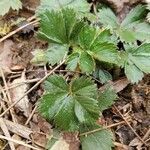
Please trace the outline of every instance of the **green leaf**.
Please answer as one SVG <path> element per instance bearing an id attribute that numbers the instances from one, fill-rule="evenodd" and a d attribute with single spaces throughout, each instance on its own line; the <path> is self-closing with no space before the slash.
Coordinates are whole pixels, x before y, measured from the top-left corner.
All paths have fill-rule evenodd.
<path id="1" fill-rule="evenodd" d="M 134 83 L 136 82 L 136 83 L 143 78 L 144 75 L 143 72 L 146 73 L 150 73 L 150 44 L 148 43 L 146 43 L 142 45 L 136 48 L 136 46 L 134 49 L 134 47 L 127 49 L 125 53 L 122 55 L 120 55 L 120 56 L 124 62 L 125 72 L 125 73 L 130 81 Z"/>
<path id="2" fill-rule="evenodd" d="M 20 0 L 1 0 L 0 3 L 0 16 L 2 16 L 6 14 L 10 9 L 11 7 L 13 10 L 17 10 L 17 11 L 22 8 L 22 4 Z"/>
<path id="3" fill-rule="evenodd" d="M 141 40 L 139 41 L 150 43 L 150 24 L 144 22 L 142 23 L 135 24 L 137 25 L 134 27 L 135 35 L 136 39 Z"/>
<path id="4" fill-rule="evenodd" d="M 113 11 L 109 8 L 103 8 L 99 10 L 98 16 L 100 20 L 100 21 L 103 25 L 105 27 L 112 30 L 112 29 L 117 28 L 118 28 L 119 23 L 116 16 L 115 15 Z"/>
<path id="5" fill-rule="evenodd" d="M 41 20 L 40 25 L 39 37 L 42 39 L 52 43 L 65 44 L 69 44 L 70 41 L 72 37 L 72 35 L 80 23 L 81 27 L 82 27 L 83 22 L 79 23 L 81 22 L 77 19 L 75 11 L 73 9 L 69 9 L 67 8 L 59 11 L 51 11 L 47 10 L 39 16 Z M 79 29 L 78 29 L 79 31 L 81 30 Z"/>
<path id="6" fill-rule="evenodd" d="M 68 40 L 66 33 L 66 31 L 64 19 L 62 13 L 60 11 L 58 12 L 51 11 L 51 12 L 47 10 L 48 11 L 46 11 L 40 15 L 41 22 L 40 23 L 40 30 L 38 34 L 38 35 L 40 38 L 45 40 L 49 42 L 64 44 L 68 43 L 67 38 Z"/>
<path id="7" fill-rule="evenodd" d="M 81 47 L 83 51 L 87 51 L 92 57 L 99 60 L 100 61 L 104 61 L 110 63 L 118 63 L 118 55 L 116 46 L 112 43 L 108 43 L 108 42 L 110 39 L 110 32 L 107 30 L 102 31 L 100 32 L 95 28 L 87 25 L 83 27 L 82 30 L 79 35 L 79 41 L 80 47 Z"/>
<path id="8" fill-rule="evenodd" d="M 79 78 L 72 81 L 71 84 L 72 88 L 72 92 L 79 96 L 83 95 L 88 97 L 96 99 L 97 95 L 97 90 L 96 86 L 90 78 L 87 78 L 83 76 Z"/>
<path id="9" fill-rule="evenodd" d="M 110 30 L 105 30 L 107 29 L 101 31 L 97 31 L 95 38 L 92 44 L 95 45 L 93 44 L 100 43 L 109 42 L 109 43 L 113 42 L 112 39 L 111 35 Z M 91 46 L 92 48 L 92 45 Z"/>
<path id="10" fill-rule="evenodd" d="M 122 28 L 118 30 L 115 32 L 119 35 L 117 36 L 120 37 L 121 41 L 124 41 L 130 43 L 135 41 L 135 32 L 131 30 Z"/>
<path id="11" fill-rule="evenodd" d="M 99 92 L 99 99 L 98 97 L 100 111 L 103 112 L 103 110 L 107 109 L 113 104 L 114 104 L 115 99 L 116 101 L 117 95 L 113 89 L 113 88 L 108 85 L 107 85 L 104 91 Z"/>
<path id="12" fill-rule="evenodd" d="M 144 44 L 142 45 L 138 48 L 135 50 L 130 59 L 131 59 L 134 64 L 142 71 L 145 73 L 150 73 L 150 44 Z"/>
<path id="13" fill-rule="evenodd" d="M 102 130 L 97 132 L 96 132 L 83 136 L 82 135 L 80 139 L 81 141 L 82 150 L 112 150 L 113 144 L 113 136 L 111 132 L 107 130 Z"/>
<path id="14" fill-rule="evenodd" d="M 90 56 L 92 55 L 90 55 L 86 52 L 82 52 L 80 56 L 79 65 L 82 72 L 89 73 L 93 72 L 95 69 L 95 62 L 93 58 Z"/>
<path id="15" fill-rule="evenodd" d="M 147 20 L 150 24 L 150 11 L 147 16 Z"/>
<path id="16" fill-rule="evenodd" d="M 133 83 L 138 83 L 138 81 L 142 80 L 143 76 L 144 78 L 144 75 L 141 70 L 140 72 L 140 69 L 139 69 L 133 64 L 126 63 L 125 66 L 125 73 L 128 79 Z"/>
<path id="17" fill-rule="evenodd" d="M 42 115 L 46 118 L 55 123 L 55 125 L 61 129 L 68 131 L 75 131 L 79 129 L 79 125 L 82 124 L 87 124 L 94 123 L 97 119 L 99 115 L 99 113 L 98 102 L 96 98 L 97 90 L 96 85 L 89 79 L 85 77 L 81 77 L 77 79 L 75 79 L 71 82 L 68 84 L 62 76 L 54 75 L 50 77 L 49 77 L 45 84 L 46 86 L 46 92 L 41 99 L 39 103 L 39 110 Z"/>
<path id="18" fill-rule="evenodd" d="M 46 52 L 40 49 L 36 49 L 36 50 L 32 52 L 33 56 L 32 61 L 31 59 L 31 63 L 35 64 L 42 65 L 46 64 L 48 60 L 47 59 L 45 53 Z"/>
<path id="19" fill-rule="evenodd" d="M 127 26 L 134 22 L 138 21 L 142 19 L 146 16 L 146 11 L 147 13 L 146 6 L 144 5 L 138 5 L 133 9 L 132 9 L 126 17 L 121 24 L 121 26 Z"/>
<path id="20" fill-rule="evenodd" d="M 100 22 L 101 23 L 107 28 L 109 28 L 115 36 L 119 37 L 122 42 L 125 42 L 123 41 L 130 43 L 134 42 L 137 40 L 149 42 L 150 29 L 150 25 L 144 22 L 144 20 L 147 14 L 147 11 L 145 5 L 139 5 L 137 6 L 129 12 L 125 18 L 122 22 L 123 23 L 119 23 L 119 20 L 118 22 L 117 18 L 111 9 L 107 8 L 102 8 L 98 14 L 98 15 Z"/>
<path id="21" fill-rule="evenodd" d="M 92 55 L 94 58 L 100 60 L 98 61 L 102 61 L 110 63 L 118 64 L 118 58 L 119 60 L 118 55 L 118 53 L 116 49 L 117 49 L 115 45 L 110 43 L 104 42 L 106 43 L 99 43 L 93 44 L 91 49 Z"/>
<path id="22" fill-rule="evenodd" d="M 51 46 L 49 46 L 49 48 L 47 50 L 45 56 L 46 54 L 46 60 L 48 60 L 48 63 L 52 65 L 54 65 L 60 63 L 66 56 L 68 52 L 68 48 L 69 50 L 68 46 L 64 45 L 59 45 L 55 44 Z"/>
<path id="23" fill-rule="evenodd" d="M 73 71 L 75 71 L 78 65 L 79 59 L 79 53 L 74 53 L 70 55 L 69 56 L 66 63 L 67 63 L 67 65 L 66 69 Z"/>
<path id="24" fill-rule="evenodd" d="M 98 73 L 99 79 L 100 80 L 102 84 L 106 83 L 111 80 L 112 80 L 112 76 L 108 71 L 100 69 Z"/>
<path id="25" fill-rule="evenodd" d="M 96 29 L 92 27 L 91 27 L 88 25 L 87 25 L 83 27 L 79 35 L 79 41 L 80 45 L 83 49 L 88 50 L 90 47 L 92 43 L 95 38 L 96 34 Z"/>
<path id="26" fill-rule="evenodd" d="M 50 10 L 60 10 L 62 8 L 72 8 L 80 14 L 81 13 L 85 13 L 90 11 L 90 4 L 88 4 L 86 0 L 41 0 L 41 4 L 38 9 L 38 13 L 41 13 L 47 9 Z"/>

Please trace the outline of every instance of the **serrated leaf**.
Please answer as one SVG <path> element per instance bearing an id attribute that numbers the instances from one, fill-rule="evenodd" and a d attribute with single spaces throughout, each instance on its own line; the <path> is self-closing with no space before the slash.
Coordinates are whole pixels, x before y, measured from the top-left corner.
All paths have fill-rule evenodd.
<path id="1" fill-rule="evenodd" d="M 106 83 L 111 80 L 112 80 L 112 76 L 108 71 L 100 69 L 98 72 L 99 80 L 100 80 L 102 84 Z"/>
<path id="2" fill-rule="evenodd" d="M 134 83 L 136 82 L 136 83 L 143 78 L 144 75 L 143 72 L 146 73 L 150 73 L 150 44 L 148 43 L 146 43 L 142 45 L 136 48 L 136 47 L 131 48 L 127 49 L 125 53 L 122 56 L 120 55 L 124 61 L 125 73 L 130 81 Z"/>
<path id="3" fill-rule="evenodd" d="M 113 136 L 111 132 L 107 130 L 102 130 L 100 131 L 86 135 L 87 136 L 81 136 L 80 141 L 81 139 L 81 142 L 82 150 L 112 150 L 113 144 Z"/>
<path id="4" fill-rule="evenodd" d="M 138 56 L 135 56 L 131 57 L 131 58 L 133 62 L 139 69 L 145 73 L 150 73 L 150 57 Z"/>
<path id="5" fill-rule="evenodd" d="M 84 23 L 82 22 L 81 22 L 77 19 L 75 11 L 72 9 L 67 8 L 59 11 L 49 11 L 47 10 L 39 16 L 41 20 L 40 26 L 40 30 L 38 35 L 39 35 L 40 38 L 52 43 L 65 44 L 69 44 L 70 40 L 72 39 L 72 35 L 76 29 L 78 24 L 82 25 Z M 78 30 L 80 31 L 79 28 Z"/>
<path id="6" fill-rule="evenodd" d="M 79 59 L 79 54 L 78 53 L 74 53 L 70 55 L 69 56 L 66 63 L 67 63 L 67 65 L 66 69 L 73 71 L 75 71 L 78 65 Z"/>
<path id="7" fill-rule="evenodd" d="M 125 28 L 118 30 L 115 32 L 119 35 L 117 36 L 120 37 L 121 41 L 124 41 L 130 43 L 135 41 L 135 32 L 131 30 L 127 29 L 123 29 Z"/>
<path id="8" fill-rule="evenodd" d="M 17 11 L 22 8 L 22 4 L 20 0 L 1 0 L 0 3 L 0 17 L 2 14 L 2 16 L 6 14 L 10 9 L 11 7 L 13 10 L 17 10 Z"/>
<path id="9" fill-rule="evenodd" d="M 119 23 L 117 19 L 117 18 L 112 10 L 108 8 L 101 8 L 103 9 L 99 10 L 98 16 L 100 20 L 100 21 L 103 25 L 104 26 L 109 29 L 113 29 L 118 27 Z"/>
<path id="10" fill-rule="evenodd" d="M 150 44 L 144 44 L 142 45 L 135 50 L 134 51 L 132 54 L 131 58 L 130 58 L 135 65 L 142 71 L 145 73 L 150 73 Z"/>
<path id="11" fill-rule="evenodd" d="M 93 72 L 95 69 L 95 62 L 91 55 L 90 55 L 86 52 L 82 52 L 80 56 L 79 63 L 80 68 L 82 72 L 89 73 Z"/>
<path id="12" fill-rule="evenodd" d="M 123 21 L 120 24 L 112 10 L 108 8 L 102 8 L 98 14 L 99 20 L 100 18 L 100 23 L 104 24 L 103 25 L 108 27 L 112 31 L 114 35 L 120 38 L 120 40 L 124 42 L 124 41 L 129 43 L 138 40 L 145 41 L 149 42 L 150 26 L 145 23 L 144 20 L 147 14 L 147 11 L 145 5 L 139 5 L 137 6 L 129 12 Z"/>
<path id="13" fill-rule="evenodd" d="M 112 38 L 111 35 L 110 30 L 105 30 L 107 29 L 103 30 L 97 33 L 97 34 L 92 44 L 100 43 L 109 42 L 109 43 L 114 42 L 110 39 Z M 91 44 L 91 46 L 92 46 L 92 45 Z"/>
<path id="14" fill-rule="evenodd" d="M 46 11 L 40 15 L 41 22 L 40 23 L 40 29 L 39 34 L 38 34 L 40 38 L 45 40 L 49 42 L 64 44 L 68 43 L 66 32 L 65 24 L 63 16 L 61 11 L 57 12 L 51 11 L 52 12 L 48 11 Z"/>
<path id="15" fill-rule="evenodd" d="M 142 79 L 144 76 L 145 75 L 141 72 L 143 71 L 139 71 L 141 70 L 137 68 L 134 64 L 130 64 L 126 63 L 125 66 L 125 73 L 128 79 L 133 83 L 138 83 L 138 81 L 142 80 Z"/>
<path id="16" fill-rule="evenodd" d="M 87 78 L 83 76 L 77 79 L 72 81 L 71 84 L 72 88 L 72 92 L 79 96 L 83 96 L 82 95 L 92 98 L 94 98 L 94 100 L 97 96 L 97 90 L 96 86 L 90 78 Z"/>
<path id="17" fill-rule="evenodd" d="M 109 30 L 103 30 L 101 31 L 98 29 L 88 25 L 87 25 L 83 27 L 79 35 L 79 43 L 81 47 L 85 50 L 91 50 L 95 47 L 94 46 L 101 43 L 110 42 L 111 36 L 111 35 Z"/>
<path id="18" fill-rule="evenodd" d="M 147 13 L 146 6 L 144 5 L 137 5 L 134 9 L 133 8 L 125 18 L 121 24 L 121 26 L 127 26 L 132 23 L 142 19 L 146 16 L 146 11 Z"/>
<path id="19" fill-rule="evenodd" d="M 111 86 L 110 88 L 109 85 L 107 85 L 105 90 L 100 92 L 99 95 L 99 99 L 98 97 L 100 111 L 103 112 L 103 110 L 107 109 L 113 104 L 114 104 L 115 99 L 116 101 L 117 95 Z"/>
<path id="20" fill-rule="evenodd" d="M 84 0 L 41 0 L 41 4 L 38 9 L 38 13 L 41 13 L 47 9 L 50 10 L 60 10 L 62 8 L 72 8 L 80 14 L 81 13 L 86 13 L 90 11 L 90 4 L 86 2 L 88 1 Z"/>
<path id="21" fill-rule="evenodd" d="M 84 26 L 81 31 L 79 35 L 79 41 L 80 45 L 83 49 L 88 50 L 90 47 L 92 43 L 93 42 L 96 35 L 96 29 L 92 27 L 91 28 L 88 24 L 87 26 Z"/>
<path id="22" fill-rule="evenodd" d="M 84 51 L 88 51 L 89 54 L 94 58 L 100 60 L 98 61 L 103 61 L 111 63 L 117 63 L 118 56 L 116 48 L 116 46 L 112 43 L 107 42 L 110 40 L 110 35 L 108 30 L 105 30 L 100 32 L 95 28 L 91 27 L 87 25 L 82 28 L 82 30 L 79 35 L 79 42 L 80 46 Z"/>
<path id="23" fill-rule="evenodd" d="M 56 45 L 49 46 L 49 48 L 47 50 L 45 56 L 46 54 L 46 60 L 48 60 L 48 63 L 52 65 L 58 64 L 59 63 L 64 59 L 65 59 L 66 56 L 68 52 L 68 48 L 69 49 L 67 45 L 62 45 L 54 44 Z"/>
<path id="24" fill-rule="evenodd" d="M 147 20 L 150 24 L 150 13 L 148 13 L 147 16 Z"/>
<path id="25" fill-rule="evenodd" d="M 39 110 L 40 112 L 43 116 L 51 121 L 54 121 L 55 125 L 60 128 L 64 130 L 73 131 L 78 130 L 80 124 L 91 123 L 97 119 L 99 115 L 98 101 L 95 98 L 97 93 L 97 89 L 95 84 L 91 80 L 86 78 L 87 77 L 81 77 L 77 79 L 74 79 L 69 85 L 62 76 L 54 75 L 53 74 L 46 82 L 46 91 L 47 91 L 43 96 L 39 104 Z M 82 86 L 81 84 L 82 81 Z"/>
<path id="26" fill-rule="evenodd" d="M 140 40 L 140 41 L 149 43 L 150 41 L 150 24 L 144 22 L 142 23 L 141 23 L 136 24 L 135 28 L 134 26 L 135 34 L 136 39 Z"/>
<path id="27" fill-rule="evenodd" d="M 92 55 L 94 58 L 100 60 L 98 61 L 103 61 L 105 62 L 117 64 L 118 62 L 118 58 L 119 60 L 117 50 L 116 51 L 116 46 L 113 44 L 105 42 L 106 43 L 101 43 L 93 44 L 91 49 Z"/>

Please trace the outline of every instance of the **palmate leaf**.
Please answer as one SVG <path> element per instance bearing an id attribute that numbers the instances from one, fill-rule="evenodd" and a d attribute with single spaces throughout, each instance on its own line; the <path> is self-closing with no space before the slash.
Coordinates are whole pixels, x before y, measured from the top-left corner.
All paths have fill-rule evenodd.
<path id="1" fill-rule="evenodd" d="M 145 18 L 147 14 L 146 6 L 144 5 L 139 5 L 137 6 L 129 12 L 123 21 L 120 24 L 119 22 L 115 16 L 114 12 L 110 9 L 109 8 L 105 8 L 101 9 L 99 13 L 98 12 L 98 16 L 99 18 L 101 23 L 112 31 L 113 33 L 114 34 L 119 37 L 121 41 L 130 43 L 131 42 L 135 42 L 136 40 L 145 41 L 149 42 L 150 26 L 150 25 L 145 22 L 144 21 Z"/>
<path id="2" fill-rule="evenodd" d="M 117 64 L 119 59 L 117 50 L 116 46 L 112 43 L 110 43 L 110 40 L 111 38 L 109 30 L 106 30 L 100 31 L 96 28 L 88 25 L 84 25 L 86 26 L 83 26 L 79 34 L 78 39 L 75 44 L 79 45 L 77 47 L 73 47 L 74 53 L 69 56 L 67 62 L 67 69 L 70 69 L 74 71 L 78 66 L 80 68 L 82 72 L 88 73 L 92 73 L 95 69 L 95 59 L 106 62 L 110 63 Z"/>
<path id="3" fill-rule="evenodd" d="M 0 0 L 0 16 L 2 16 L 6 14 L 10 9 L 11 7 L 13 10 L 17 10 L 17 11 L 22 8 L 22 4 L 20 0 Z"/>
<path id="4" fill-rule="evenodd" d="M 113 142 L 113 137 L 112 133 L 108 130 L 103 130 L 102 128 L 102 130 L 89 134 L 80 137 L 82 150 L 112 150 L 113 145 L 114 147 Z M 99 128 L 101 127 L 98 126 L 94 126 L 94 128 L 90 128 L 85 132 L 90 131 L 94 129 Z"/>
<path id="5" fill-rule="evenodd" d="M 107 31 L 109 30 L 99 31 L 95 28 L 88 26 L 84 26 L 81 31 L 79 35 L 79 43 L 83 50 L 88 52 L 92 57 L 99 60 L 99 61 L 103 61 L 111 63 L 117 63 L 117 59 L 118 61 L 116 46 L 112 43 L 109 42 L 110 38 L 110 33 Z"/>
<path id="6" fill-rule="evenodd" d="M 123 61 L 125 61 L 124 65 L 125 69 L 125 73 L 130 81 L 134 83 L 136 82 L 136 83 L 143 78 L 144 74 L 142 73 L 150 73 L 150 44 L 144 44 L 138 47 L 139 48 L 134 48 L 129 51 L 126 52 L 127 56 L 125 60 Z"/>
<path id="7" fill-rule="evenodd" d="M 65 8 L 67 9 L 62 9 L 58 11 L 51 11 L 47 10 L 43 13 L 39 15 L 40 19 L 41 19 L 40 26 L 40 30 L 38 34 L 38 36 L 42 39 L 47 41 L 51 43 L 64 44 L 69 44 L 69 42 L 73 39 L 75 34 L 77 35 L 78 31 L 79 33 L 84 24 L 83 22 L 78 20 L 75 12 L 73 9 Z"/>
<path id="8" fill-rule="evenodd" d="M 42 115 L 46 118 L 51 121 L 54 121 L 55 125 L 61 129 L 69 131 L 72 131 L 79 130 L 79 125 L 82 124 L 94 124 L 99 115 L 99 111 L 98 102 L 96 98 L 97 96 L 97 89 L 95 84 L 90 79 L 85 77 L 81 77 L 77 79 L 75 79 L 68 84 L 62 76 L 54 75 L 50 77 L 49 77 L 45 84 L 46 93 L 43 96 L 39 104 L 39 110 Z"/>

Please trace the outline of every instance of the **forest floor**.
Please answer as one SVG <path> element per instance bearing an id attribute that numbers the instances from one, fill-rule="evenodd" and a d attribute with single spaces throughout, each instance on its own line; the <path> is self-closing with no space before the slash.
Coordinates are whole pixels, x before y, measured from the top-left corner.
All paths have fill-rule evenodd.
<path id="1" fill-rule="evenodd" d="M 2 27 L 5 23 L 10 30 L 5 35 L 1 35 L 0 42 L 0 94 L 0 149 L 3 150 L 32 150 L 30 149 L 44 150 L 49 136 L 52 132 L 52 126 L 38 114 L 36 103 L 43 93 L 43 87 L 40 83 L 42 84 L 43 78 L 53 69 L 46 65 L 40 66 L 36 66 L 30 63 L 33 56 L 34 50 L 47 48 L 47 43 L 38 39 L 36 35 L 38 28 L 38 22 L 35 16 L 35 10 L 39 4 L 39 0 L 23 0 L 23 9 L 17 13 L 12 11 L 0 19 L 0 27 Z M 116 77 L 111 83 L 116 91 L 118 92 L 118 99 L 114 105 L 103 113 L 103 119 L 99 120 L 100 124 L 104 125 L 114 133 L 115 137 L 114 143 L 115 145 L 114 150 L 150 150 L 150 146 L 147 146 L 150 142 L 150 75 L 146 75 L 142 81 L 137 84 L 131 84 L 126 78 Z M 107 0 L 107 4 L 115 10 L 121 20 L 131 8 L 135 5 L 136 1 L 129 2 L 128 0 Z M 9 26 L 11 22 L 15 22 L 19 18 L 26 18 L 26 21 L 21 22 L 16 26 Z M 75 150 L 79 149 L 79 143 L 73 143 L 69 143 L 76 146 L 69 150 Z M 55 71 L 61 74 L 61 67 Z M 71 135 L 67 134 L 66 139 L 71 139 Z M 22 98 L 21 102 L 17 102 L 18 98 Z"/>

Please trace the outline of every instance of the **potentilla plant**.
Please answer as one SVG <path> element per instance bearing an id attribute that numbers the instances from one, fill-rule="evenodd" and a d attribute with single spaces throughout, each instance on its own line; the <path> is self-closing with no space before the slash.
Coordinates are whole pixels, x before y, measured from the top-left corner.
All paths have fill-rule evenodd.
<path id="1" fill-rule="evenodd" d="M 150 25 L 144 21 L 147 14 L 147 11 L 145 6 L 140 5 L 131 11 L 121 23 L 118 21 L 116 16 L 110 8 L 103 8 L 98 11 L 96 18 L 96 23 L 91 22 L 90 8 L 90 4 L 83 0 L 74 0 L 76 1 L 68 0 L 61 1 L 49 0 L 43 0 L 41 5 L 38 11 L 38 15 L 40 19 L 40 28 L 38 34 L 39 38 L 48 42 L 49 46 L 47 50 L 36 54 L 34 60 L 44 61 L 52 66 L 59 64 L 61 61 L 65 61 L 64 65 L 64 69 L 75 73 L 67 80 L 63 75 L 53 74 L 45 81 L 44 86 L 45 91 L 38 104 L 38 109 L 42 116 L 52 123 L 56 129 L 69 132 L 79 132 L 82 150 L 111 150 L 113 146 L 113 136 L 111 132 L 105 129 L 96 122 L 102 116 L 102 112 L 113 104 L 117 97 L 116 94 L 110 86 L 106 86 L 105 90 L 99 91 L 97 82 L 91 77 L 97 69 L 97 65 L 102 63 L 105 64 L 110 64 L 113 66 L 123 68 L 126 76 L 132 83 L 136 83 L 143 78 L 144 73 L 150 73 Z M 119 41 L 123 43 L 124 49 L 120 50 L 117 45 Z M 142 43 L 139 47 L 136 43 L 139 39 Z M 146 32 L 142 30 L 143 26 L 146 30 Z M 106 71 L 102 73 L 106 76 Z M 88 132 L 93 130 L 96 132 Z M 101 130 L 95 130 L 99 128 Z"/>

